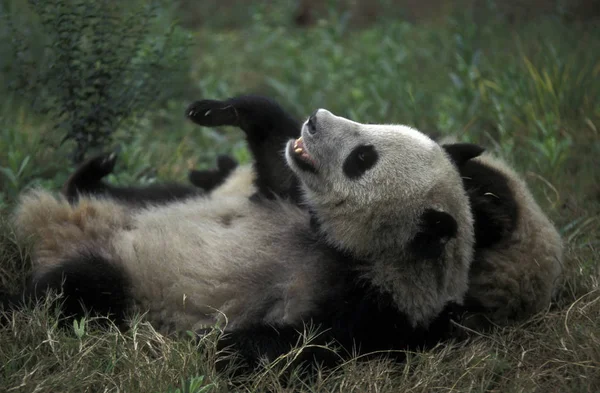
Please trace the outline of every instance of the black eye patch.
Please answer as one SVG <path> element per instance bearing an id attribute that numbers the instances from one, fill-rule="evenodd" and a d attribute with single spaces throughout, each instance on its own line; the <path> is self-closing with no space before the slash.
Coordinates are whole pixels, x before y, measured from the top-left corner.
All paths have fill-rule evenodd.
<path id="1" fill-rule="evenodd" d="M 378 154 L 373 145 L 362 145 L 353 149 L 351 153 L 346 158 L 343 165 L 343 171 L 346 176 L 351 179 L 356 179 L 363 175 L 366 171 L 374 166 L 378 160 Z"/>

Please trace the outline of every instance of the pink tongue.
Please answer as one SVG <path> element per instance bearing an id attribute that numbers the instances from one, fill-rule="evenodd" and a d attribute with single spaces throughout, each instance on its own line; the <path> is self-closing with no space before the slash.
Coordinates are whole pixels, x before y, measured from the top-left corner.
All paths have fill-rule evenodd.
<path id="1" fill-rule="evenodd" d="M 297 139 L 295 143 L 295 146 L 298 148 L 302 148 L 302 149 L 304 148 L 302 139 Z"/>

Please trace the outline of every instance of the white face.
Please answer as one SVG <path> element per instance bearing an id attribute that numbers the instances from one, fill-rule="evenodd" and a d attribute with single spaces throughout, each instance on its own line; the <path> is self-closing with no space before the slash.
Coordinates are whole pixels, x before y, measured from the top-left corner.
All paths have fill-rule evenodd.
<path id="1" fill-rule="evenodd" d="M 371 125 L 358 123 L 335 115 L 324 109 L 319 109 L 303 124 L 301 136 L 298 140 L 289 142 L 285 151 L 287 163 L 304 184 L 310 199 L 317 197 L 323 203 L 364 205 L 380 201 L 401 202 L 427 191 L 438 178 L 440 162 L 450 164 L 439 145 L 422 133 L 409 127 L 400 125 Z"/>

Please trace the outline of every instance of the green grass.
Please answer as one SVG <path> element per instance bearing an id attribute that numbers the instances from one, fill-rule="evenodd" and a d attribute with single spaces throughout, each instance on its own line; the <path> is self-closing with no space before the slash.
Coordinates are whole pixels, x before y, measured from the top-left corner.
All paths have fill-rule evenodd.
<path id="1" fill-rule="evenodd" d="M 212 343 L 164 337 L 140 320 L 130 332 L 99 330 L 85 324 L 63 332 L 57 328 L 53 310 L 42 307 L 30 313 L 13 314 L 10 326 L 0 328 L 0 386 L 11 392 L 111 391 L 138 392 L 301 391 L 412 392 L 454 391 L 467 392 L 583 392 L 600 391 L 600 161 L 600 29 L 574 23 L 568 25 L 553 17 L 511 27 L 495 17 L 475 26 L 468 15 L 455 14 L 444 23 L 412 25 L 391 19 L 357 30 L 341 14 L 330 14 L 309 30 L 289 26 L 290 1 L 280 1 L 269 7 L 254 6 L 243 24 L 235 26 L 205 23 L 194 32 L 193 64 L 187 77 L 189 96 L 172 97 L 133 128 L 117 129 L 115 144 L 122 148 L 116 173 L 109 180 L 121 184 L 138 184 L 168 179 L 185 180 L 188 168 L 211 166 L 218 153 L 234 153 L 242 162 L 249 159 L 240 131 L 201 129 L 184 120 L 183 111 L 189 102 L 200 97 L 219 98 L 254 91 L 272 96 L 302 118 L 319 106 L 361 122 L 395 122 L 413 125 L 424 131 L 439 134 L 457 133 L 464 140 L 480 143 L 512 162 L 525 176 L 542 207 L 554 221 L 566 241 L 567 254 L 560 291 L 550 310 L 518 326 L 499 328 L 486 335 L 473 334 L 466 342 L 452 342 L 427 352 L 411 354 L 406 364 L 352 361 L 331 373 L 321 373 L 308 383 L 293 373 L 286 387 L 277 376 L 286 368 L 286 358 L 233 387 L 230 379 L 216 373 L 212 364 Z M 0 208 L 3 216 L 0 262 L 0 287 L 13 290 L 22 285 L 29 268 L 27 245 L 15 244 L 8 219 L 13 204 L 22 189 L 36 184 L 57 190 L 70 172 L 69 149 L 41 115 L 30 110 L 19 97 L 5 94 L 0 102 Z M 233 19 L 244 20 L 238 12 Z"/>

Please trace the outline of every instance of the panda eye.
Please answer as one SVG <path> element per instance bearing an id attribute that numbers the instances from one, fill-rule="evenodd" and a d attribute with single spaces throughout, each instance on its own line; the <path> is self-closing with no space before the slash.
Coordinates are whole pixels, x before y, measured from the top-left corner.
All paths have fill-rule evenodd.
<path id="1" fill-rule="evenodd" d="M 364 173 L 375 165 L 378 159 L 378 153 L 373 145 L 360 145 L 353 149 L 351 153 L 346 158 L 343 165 L 343 170 L 346 176 L 351 179 L 356 179 L 363 175 Z"/>

